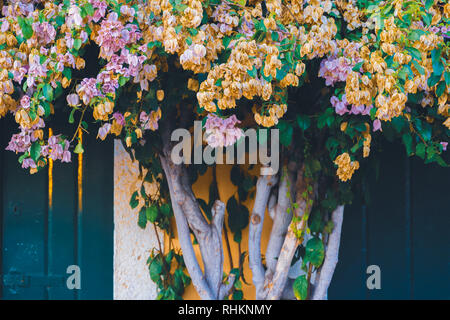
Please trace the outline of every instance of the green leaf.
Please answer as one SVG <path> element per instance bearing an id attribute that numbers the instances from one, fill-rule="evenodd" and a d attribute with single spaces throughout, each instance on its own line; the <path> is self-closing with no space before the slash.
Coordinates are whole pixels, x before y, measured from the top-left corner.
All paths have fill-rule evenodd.
<path id="1" fill-rule="evenodd" d="M 140 211 L 139 210 L 138 222 L 138 226 L 143 229 L 145 229 L 147 223 L 147 219 L 146 214 L 145 207 L 142 207 Z"/>
<path id="2" fill-rule="evenodd" d="M 82 40 L 80 39 L 74 39 L 73 46 L 76 50 L 79 50 L 80 49 L 82 44 Z"/>
<path id="3" fill-rule="evenodd" d="M 447 87 L 450 87 L 450 71 L 446 71 L 444 75 L 445 82 Z"/>
<path id="4" fill-rule="evenodd" d="M 257 77 L 257 70 L 255 66 L 252 66 L 254 67 L 250 70 L 247 70 L 247 73 L 250 77 L 255 78 Z"/>
<path id="5" fill-rule="evenodd" d="M 44 85 L 43 90 L 43 94 L 47 101 L 51 102 L 52 100 L 53 102 L 53 89 L 51 85 L 47 83 L 47 84 Z"/>
<path id="6" fill-rule="evenodd" d="M 407 154 L 410 155 L 414 152 L 413 151 L 412 146 L 413 140 L 410 134 L 406 133 L 402 135 L 402 138 L 403 142 L 406 148 Z"/>
<path id="7" fill-rule="evenodd" d="M 409 47 L 405 49 L 410 53 L 410 54 L 412 57 L 420 61 L 421 59 L 421 52 L 417 49 L 413 47 Z"/>
<path id="8" fill-rule="evenodd" d="M 167 217 L 171 217 L 172 216 L 172 212 L 171 205 L 169 203 L 165 203 L 160 206 L 160 209 L 163 215 Z"/>
<path id="9" fill-rule="evenodd" d="M 306 247 L 305 257 L 304 261 L 306 262 L 310 262 L 312 264 L 317 268 L 322 264 L 324 257 L 324 248 L 323 243 L 319 238 L 315 237 L 314 237 L 307 242 Z"/>
<path id="10" fill-rule="evenodd" d="M 151 205 L 151 206 L 146 208 L 146 219 L 151 222 L 153 223 L 157 220 L 158 216 L 158 208 L 155 206 L 157 205 Z"/>
<path id="11" fill-rule="evenodd" d="M 135 191 L 132 195 L 129 203 L 132 209 L 134 209 L 138 206 L 139 202 L 138 197 L 138 191 Z"/>
<path id="12" fill-rule="evenodd" d="M 311 122 L 310 118 L 307 116 L 301 115 L 297 115 L 297 123 L 300 129 L 304 130 L 303 131 L 307 130 L 310 126 Z"/>
<path id="13" fill-rule="evenodd" d="M 39 141 L 36 141 L 31 145 L 30 150 L 30 156 L 36 163 L 38 159 L 39 159 L 41 150 L 41 144 L 40 146 Z"/>
<path id="14" fill-rule="evenodd" d="M 152 260 L 152 261 L 149 268 L 150 276 L 153 282 L 157 282 L 160 278 L 160 274 L 162 273 L 162 265 L 158 258 L 156 258 Z"/>
<path id="15" fill-rule="evenodd" d="M 232 299 L 235 300 L 242 300 L 243 298 L 243 291 L 239 290 L 235 290 L 232 296 Z"/>
<path id="16" fill-rule="evenodd" d="M 271 35 L 272 41 L 277 42 L 279 41 L 279 36 L 278 32 L 271 32 Z"/>
<path id="17" fill-rule="evenodd" d="M 293 289 L 295 297 L 299 300 L 306 300 L 308 291 L 308 282 L 305 275 L 304 275 L 297 277 L 293 284 Z"/>
<path id="18" fill-rule="evenodd" d="M 25 39 L 28 39 L 32 37 L 33 35 L 33 30 L 31 25 L 29 21 L 26 19 L 20 16 L 19 15 L 17 19 L 23 35 Z"/>
<path id="19" fill-rule="evenodd" d="M 284 146 L 288 147 L 291 144 L 293 135 L 293 128 L 292 124 L 286 121 L 279 121 L 278 125 L 276 126 L 279 128 L 280 132 L 279 137 L 280 135 L 280 143 Z"/>
<path id="20" fill-rule="evenodd" d="M 416 60 L 412 60 L 412 62 L 414 66 L 421 75 L 424 75 L 425 74 L 425 70 Z"/>
<path id="21" fill-rule="evenodd" d="M 425 3 L 425 9 L 428 11 L 433 5 L 435 1 L 433 0 L 426 0 Z"/>
<path id="22" fill-rule="evenodd" d="M 429 78 L 428 77 L 427 84 L 429 88 L 433 87 L 440 81 L 441 75 L 435 74 L 434 71 L 433 72 Z"/>
<path id="23" fill-rule="evenodd" d="M 365 61 L 360 61 L 362 62 L 357 63 L 353 68 L 352 70 L 356 72 L 359 72 L 364 62 Z"/>
<path id="24" fill-rule="evenodd" d="M 438 85 L 436 89 L 436 93 L 437 97 L 443 96 L 441 95 L 445 92 L 446 86 L 446 85 L 442 80 Z"/>
<path id="25" fill-rule="evenodd" d="M 425 152 L 426 148 L 425 144 L 421 143 L 419 143 L 418 145 L 417 143 L 416 150 L 416 155 L 423 159 L 425 158 Z"/>
<path id="26" fill-rule="evenodd" d="M 441 50 L 439 49 L 433 49 L 431 52 L 432 64 L 433 70 L 433 74 L 435 74 L 437 76 L 441 76 L 444 70 L 444 66 L 440 58 L 441 58 Z"/>

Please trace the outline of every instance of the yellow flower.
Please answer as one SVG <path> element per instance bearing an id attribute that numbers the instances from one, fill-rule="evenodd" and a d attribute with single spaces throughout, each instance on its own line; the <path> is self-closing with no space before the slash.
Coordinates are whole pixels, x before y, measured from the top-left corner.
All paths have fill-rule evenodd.
<path id="1" fill-rule="evenodd" d="M 340 180 L 345 182 L 346 181 L 350 179 L 355 171 L 360 168 L 359 167 L 359 162 L 357 161 L 351 161 L 350 157 L 348 153 L 343 153 L 336 158 L 334 162 L 338 167 L 337 174 Z"/>
<path id="2" fill-rule="evenodd" d="M 162 90 L 157 90 L 156 96 L 157 94 L 157 99 L 158 101 L 162 101 L 164 98 L 164 91 Z"/>
<path id="3" fill-rule="evenodd" d="M 197 80 L 190 78 L 188 80 L 188 84 L 187 86 L 189 90 L 197 92 L 199 88 L 199 82 Z"/>

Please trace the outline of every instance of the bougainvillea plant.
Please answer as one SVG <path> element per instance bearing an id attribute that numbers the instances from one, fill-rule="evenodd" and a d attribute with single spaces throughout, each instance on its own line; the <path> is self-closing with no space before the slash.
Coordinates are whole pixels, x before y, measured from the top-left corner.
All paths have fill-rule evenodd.
<path id="1" fill-rule="evenodd" d="M 143 180 L 159 185 L 158 195 L 147 195 L 144 188 L 134 193 L 129 205 L 137 207 L 142 199 L 138 223 L 143 228 L 149 221 L 171 234 L 170 221 L 174 215 L 181 250 L 157 250 L 149 259 L 150 276 L 158 284 L 160 300 L 180 298 L 191 279 L 201 299 L 243 299 L 241 288 L 243 252 L 238 266 L 227 274 L 223 272 L 224 248 L 222 238 L 230 228 L 235 242 L 248 241 L 248 257 L 257 299 L 325 299 L 337 260 L 344 207 L 364 176 L 363 168 L 372 166 L 376 155 L 370 150 L 383 136 L 401 141 L 409 155 L 446 166 L 442 156 L 449 140 L 450 50 L 450 5 L 447 1 L 429 0 L 346 1 L 294 0 L 80 0 L 24 1 L 4 2 L 0 22 L 0 118 L 12 114 L 19 128 L 6 148 L 18 154 L 21 166 L 33 173 L 46 167 L 49 159 L 70 162 L 73 153 L 84 152 L 78 132 L 98 130 L 97 137 L 102 141 L 108 136 L 120 138 L 130 153 L 147 170 Z M 173 146 L 169 135 L 177 128 L 192 129 L 195 120 L 202 120 L 209 137 L 204 142 L 214 148 L 233 145 L 242 139 L 242 128 L 277 128 L 280 133 L 280 170 L 277 174 L 256 176 L 250 168 L 235 165 L 231 171 L 231 180 L 239 191 L 224 203 L 219 199 L 215 175 L 211 185 L 209 202 L 196 198 L 191 186 L 207 165 L 175 164 L 170 157 Z M 265 254 L 261 253 L 261 235 L 266 208 L 274 222 Z M 59 114 L 66 115 L 68 132 L 49 133 L 45 126 Z M 287 278 L 292 261 L 299 258 L 305 273 L 294 280 Z M 200 268 L 193 245 L 199 245 L 204 268 Z M 249 197 L 255 198 L 251 214 L 243 203 Z M 249 226 L 249 239 L 242 239 L 242 230 Z"/>

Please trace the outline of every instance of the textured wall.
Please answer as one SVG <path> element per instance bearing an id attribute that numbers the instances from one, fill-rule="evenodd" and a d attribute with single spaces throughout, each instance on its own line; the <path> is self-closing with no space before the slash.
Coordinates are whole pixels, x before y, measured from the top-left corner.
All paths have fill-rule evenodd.
<path id="1" fill-rule="evenodd" d="M 157 246 L 157 239 L 153 228 L 146 227 L 143 231 L 137 224 L 139 205 L 136 209 L 132 210 L 129 204 L 130 197 L 134 191 L 140 189 L 139 171 L 137 162 L 132 162 L 128 154 L 124 149 L 121 142 L 116 139 L 114 149 L 114 154 L 115 158 L 114 163 L 114 299 L 140 299 L 144 300 L 155 299 L 156 295 L 156 286 L 150 279 L 146 262 L 152 249 Z M 146 192 L 151 193 L 152 185 L 146 185 Z"/>

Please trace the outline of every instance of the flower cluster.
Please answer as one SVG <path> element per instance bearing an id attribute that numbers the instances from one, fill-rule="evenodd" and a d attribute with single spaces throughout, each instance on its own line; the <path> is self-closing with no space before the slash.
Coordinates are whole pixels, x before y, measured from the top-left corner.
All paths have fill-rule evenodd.
<path id="1" fill-rule="evenodd" d="M 236 127 L 236 123 L 237 124 L 241 122 L 233 115 L 225 119 L 219 117 L 214 114 L 208 114 L 206 121 L 204 125 L 205 131 L 205 140 L 209 146 L 213 148 L 222 147 L 227 147 L 232 145 L 244 135 L 241 129 Z"/>
<path id="2" fill-rule="evenodd" d="M 337 172 L 338 177 L 344 182 L 350 179 L 356 170 L 359 169 L 359 162 L 357 161 L 351 161 L 350 155 L 347 153 L 343 153 L 336 158 L 334 162 L 338 167 Z"/>
<path id="3" fill-rule="evenodd" d="M 91 114 L 99 125 L 98 138 L 104 140 L 109 133 L 123 137 L 128 146 L 141 140 L 145 130 L 156 130 L 166 104 L 189 95 L 184 89 L 195 92 L 200 112 L 214 113 L 219 110 L 238 108 L 244 100 L 251 100 L 254 125 L 268 127 L 276 126 L 287 113 L 291 88 L 312 82 L 310 69 L 320 60 L 318 74 L 329 87 L 320 92 L 322 101 L 330 101 L 338 116 L 346 117 L 346 123 L 372 124 L 372 131 L 381 131 L 382 123 L 401 118 L 404 122 L 402 135 L 421 134 L 415 122 L 422 117 L 434 128 L 425 149 L 437 155 L 442 151 L 440 140 L 448 139 L 433 135 L 450 128 L 449 99 L 450 70 L 447 65 L 450 52 L 448 45 L 450 5 L 442 1 L 376 1 L 374 5 L 366 6 L 364 2 L 347 0 L 332 1 L 326 0 L 294 1 L 267 0 L 206 2 L 197 0 L 170 1 L 102 0 L 30 1 L 21 0 L 4 3 L 0 20 L 0 118 L 11 112 L 20 127 L 20 133 L 14 136 L 9 150 L 25 154 L 25 166 L 39 168 L 52 153 L 46 151 L 50 137 L 37 127 L 54 113 L 56 99 L 65 92 L 72 119 L 79 119 L 82 125 L 84 115 Z M 239 138 L 236 119 L 218 120 L 209 116 L 211 144 L 225 146 Z M 81 79 L 72 78 L 73 71 L 85 69 L 88 59 L 86 50 L 93 47 L 99 48 L 97 72 Z M 189 74 L 182 90 L 161 90 L 165 79 L 159 76 L 168 73 Z M 363 141 L 363 158 L 369 154 L 372 137 L 368 130 L 358 130 L 357 143 Z M 55 135 L 63 148 L 52 145 L 55 159 L 68 159 L 64 135 Z M 220 137 L 220 130 L 227 129 L 235 133 Z M 30 144 L 39 143 L 32 149 L 41 154 L 30 154 Z M 124 96 L 138 97 L 127 101 Z M 407 105 L 411 100 L 415 103 L 414 107 Z"/>

